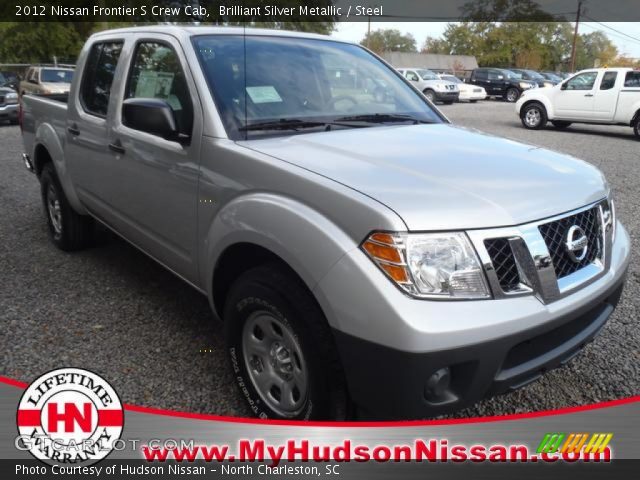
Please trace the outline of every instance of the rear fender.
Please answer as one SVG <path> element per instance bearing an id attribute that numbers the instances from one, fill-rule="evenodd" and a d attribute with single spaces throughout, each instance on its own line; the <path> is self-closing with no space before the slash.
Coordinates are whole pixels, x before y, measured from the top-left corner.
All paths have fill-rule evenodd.
<path id="1" fill-rule="evenodd" d="M 32 156 L 38 172 L 41 171 L 43 158 L 38 158 L 39 148 L 45 148 L 51 158 L 59 180 L 70 204 L 75 211 L 80 214 L 87 214 L 78 197 L 70 177 L 65 159 L 63 146 L 55 129 L 49 123 L 43 123 L 38 126 L 35 136 L 34 145 Z"/>

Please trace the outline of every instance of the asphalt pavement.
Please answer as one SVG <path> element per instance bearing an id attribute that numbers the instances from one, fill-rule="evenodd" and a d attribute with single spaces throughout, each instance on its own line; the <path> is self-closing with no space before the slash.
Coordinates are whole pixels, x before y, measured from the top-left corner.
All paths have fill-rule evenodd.
<path id="1" fill-rule="evenodd" d="M 234 384 L 224 356 L 221 327 L 211 313 L 205 298 L 134 248 L 108 232 L 102 232 L 97 247 L 71 254 L 58 251 L 48 240 L 37 180 L 21 165 L 22 144 L 19 127 L 0 124 L 0 374 L 27 382 L 53 368 L 77 366 L 90 369 L 110 381 L 125 403 L 158 408 L 223 415 L 244 416 L 249 414 Z M 510 394 L 486 400 L 453 416 L 495 415 L 574 406 L 640 394 L 640 259 L 634 254 L 625 291 L 620 306 L 595 341 L 565 367 L 548 373 L 538 382 Z M 618 215 L 630 233 L 634 246 L 640 245 L 640 145 L 630 128 L 574 125 L 563 131 L 549 127 L 539 132 L 522 129 L 512 105 L 499 101 L 487 101 L 474 104 L 456 104 L 440 108 L 454 123 L 504 137 L 568 153 L 602 168 L 614 190 Z"/>

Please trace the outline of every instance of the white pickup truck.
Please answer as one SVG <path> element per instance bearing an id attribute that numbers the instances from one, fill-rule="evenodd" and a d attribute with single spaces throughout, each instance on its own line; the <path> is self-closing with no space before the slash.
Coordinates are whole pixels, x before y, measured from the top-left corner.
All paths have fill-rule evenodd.
<path id="1" fill-rule="evenodd" d="M 549 120 L 557 128 L 565 128 L 574 123 L 585 123 L 609 125 L 625 125 L 633 127 L 636 138 L 640 139 L 640 70 L 628 68 L 601 68 L 581 71 L 552 88 L 526 90 L 516 104 L 516 112 L 519 116 L 524 127 L 530 129 L 542 129 Z"/>

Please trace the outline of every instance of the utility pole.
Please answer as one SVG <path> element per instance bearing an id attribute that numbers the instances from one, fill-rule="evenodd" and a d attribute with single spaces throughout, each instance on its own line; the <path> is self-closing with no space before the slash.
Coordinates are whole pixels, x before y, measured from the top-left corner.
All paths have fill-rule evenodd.
<path id="1" fill-rule="evenodd" d="M 366 47 L 368 48 L 370 47 L 370 43 L 371 25 L 371 16 L 368 16 L 368 22 L 367 39 L 367 43 Z"/>
<path id="2" fill-rule="evenodd" d="M 581 8 L 584 0 L 578 0 L 578 8 L 576 16 L 575 26 L 572 46 L 570 66 L 570 71 L 571 73 L 575 71 L 576 49 L 579 24 L 581 13 Z"/>

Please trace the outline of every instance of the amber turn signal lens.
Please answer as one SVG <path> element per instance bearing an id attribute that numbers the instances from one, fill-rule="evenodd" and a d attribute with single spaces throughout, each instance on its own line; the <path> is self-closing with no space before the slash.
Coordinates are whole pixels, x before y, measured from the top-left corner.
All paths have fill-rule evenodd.
<path id="1" fill-rule="evenodd" d="M 393 236 L 387 233 L 373 233 L 369 238 L 369 240 L 373 240 L 377 242 L 384 243 L 389 245 L 393 245 L 395 244 Z"/>
<path id="2" fill-rule="evenodd" d="M 363 245 L 363 247 L 373 258 L 386 261 L 397 263 L 403 263 L 400 254 L 396 248 L 391 246 L 381 245 L 367 240 Z"/>
<path id="3" fill-rule="evenodd" d="M 405 268 L 401 266 L 380 263 L 379 266 L 396 282 L 400 284 L 404 284 L 409 283 L 409 278 L 408 280 L 407 272 Z"/>

